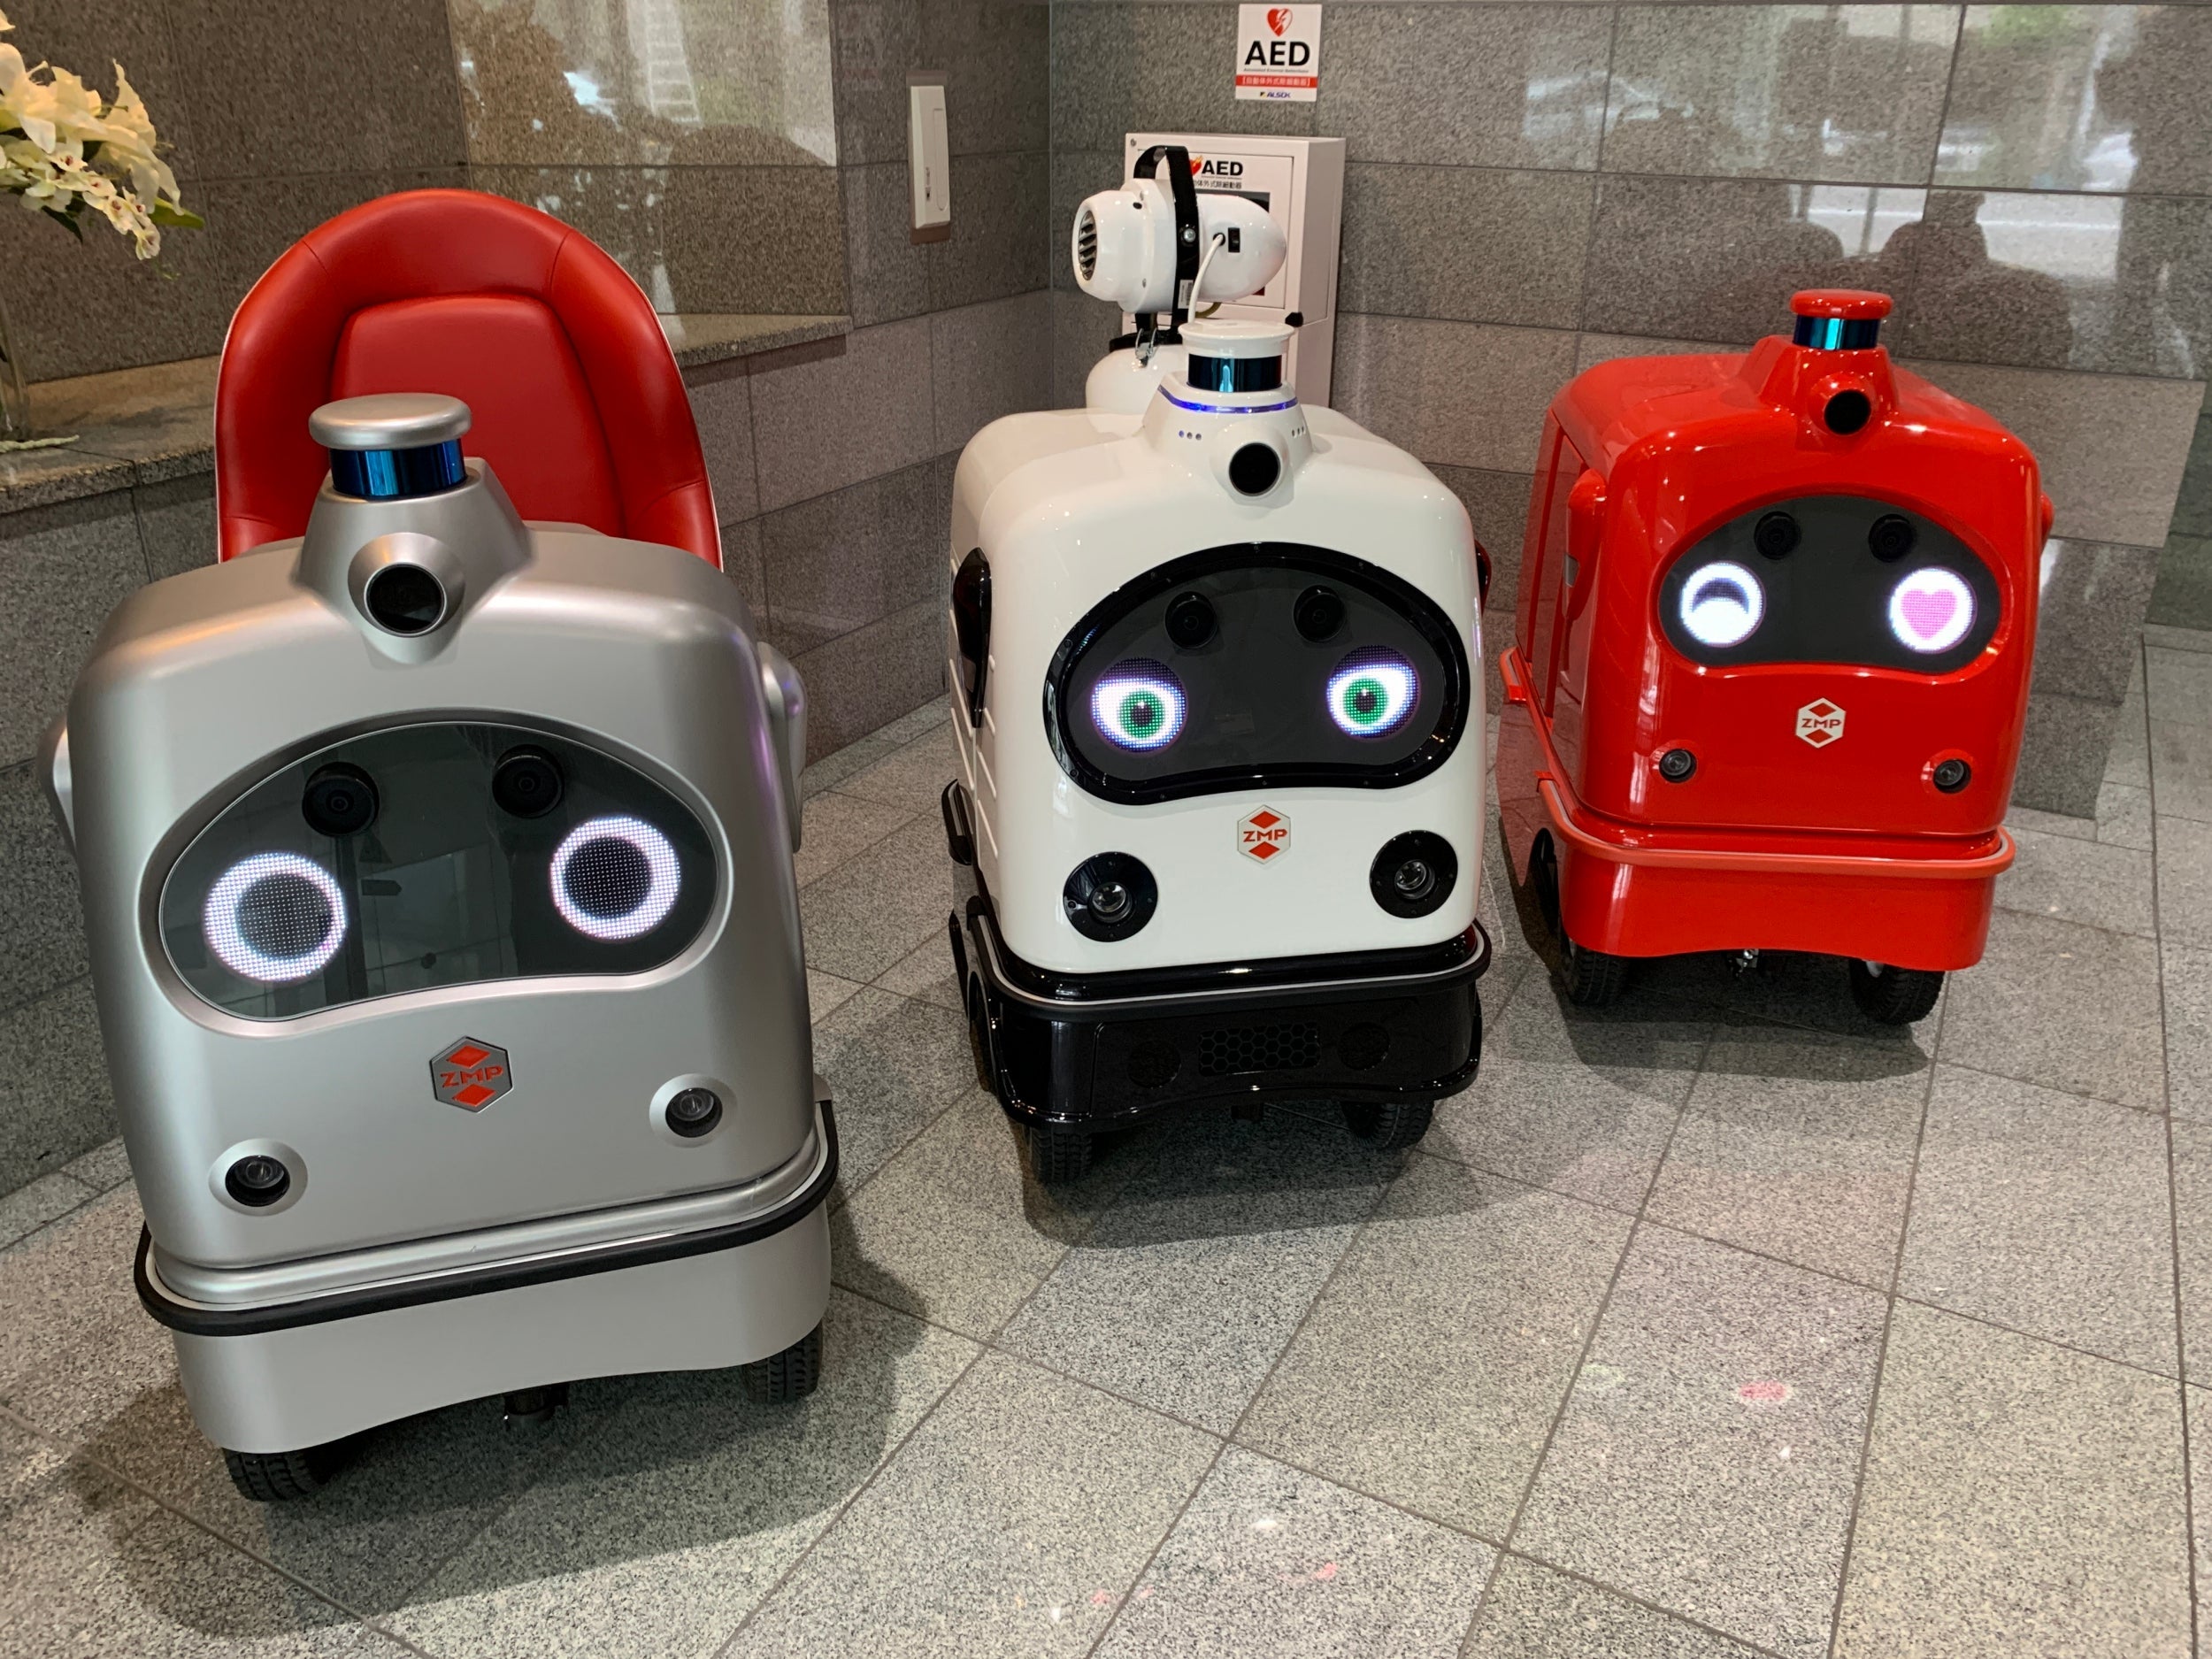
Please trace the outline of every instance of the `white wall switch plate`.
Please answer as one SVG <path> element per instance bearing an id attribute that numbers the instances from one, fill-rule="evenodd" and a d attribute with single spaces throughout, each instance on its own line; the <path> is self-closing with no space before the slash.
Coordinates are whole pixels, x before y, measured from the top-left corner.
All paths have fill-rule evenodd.
<path id="1" fill-rule="evenodd" d="M 950 233 L 951 208 L 946 93 L 942 73 L 918 73 L 910 76 L 910 151 L 912 194 L 912 241 L 920 242 L 949 239 Z"/>

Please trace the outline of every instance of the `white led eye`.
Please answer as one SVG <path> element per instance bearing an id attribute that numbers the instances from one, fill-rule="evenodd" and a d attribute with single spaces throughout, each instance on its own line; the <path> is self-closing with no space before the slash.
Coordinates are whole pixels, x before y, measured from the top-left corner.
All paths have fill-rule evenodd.
<path id="1" fill-rule="evenodd" d="M 1400 726 L 1411 711 L 1418 696 L 1418 677 L 1410 663 L 1394 652 L 1371 647 L 1346 657 L 1328 681 L 1327 698 L 1331 718 L 1348 735 L 1364 738 L 1382 735 Z"/>
<path id="2" fill-rule="evenodd" d="M 230 868 L 211 889 L 204 911 L 204 936 L 219 959 L 238 976 L 265 983 L 288 983 L 307 979 L 322 969 L 336 951 L 349 925 L 343 896 L 334 878 L 319 865 L 296 853 L 273 852 L 252 855 Z"/>
<path id="3" fill-rule="evenodd" d="M 1682 586 L 1678 612 L 1683 629 L 1700 643 L 1712 649 L 1726 649 L 1740 643 L 1758 629 L 1764 612 L 1763 588 L 1757 578 L 1745 566 L 1732 562 L 1722 561 L 1705 565 L 1694 571 Z"/>
<path id="4" fill-rule="evenodd" d="M 570 832 L 557 849 L 550 866 L 551 893 L 559 913 L 576 930 L 594 939 L 611 941 L 634 938 L 650 931 L 666 917 L 676 900 L 680 882 L 680 864 L 673 847 L 659 830 L 637 818 L 607 815 L 589 820 Z"/>
<path id="5" fill-rule="evenodd" d="M 1893 636 L 1909 649 L 1925 654 L 1940 653 L 1957 644 L 1973 626 L 1976 603 L 1970 588 L 1955 572 L 1936 565 L 1910 572 L 1897 583 L 1887 603 L 1888 623 Z"/>
<path id="6" fill-rule="evenodd" d="M 1106 739 L 1122 748 L 1142 751 L 1156 750 L 1173 741 L 1184 727 L 1187 705 L 1183 687 L 1174 673 L 1162 664 L 1148 659 L 1133 659 L 1116 664 L 1094 687 L 1091 700 L 1094 725 Z"/>

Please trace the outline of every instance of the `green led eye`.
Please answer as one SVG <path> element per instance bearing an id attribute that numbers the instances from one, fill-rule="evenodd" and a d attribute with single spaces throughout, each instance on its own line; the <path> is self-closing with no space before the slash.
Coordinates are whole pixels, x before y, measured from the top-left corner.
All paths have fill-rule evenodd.
<path id="1" fill-rule="evenodd" d="M 1382 735 L 1399 726 L 1411 711 L 1418 695 L 1418 680 L 1410 664 L 1394 652 L 1371 648 L 1356 652 L 1340 664 L 1329 681 L 1328 698 L 1331 717 L 1340 730 L 1354 738 Z"/>
<path id="2" fill-rule="evenodd" d="M 1148 659 L 1136 659 L 1118 664 L 1096 683 L 1090 699 L 1094 723 L 1101 733 L 1118 747 L 1148 751 L 1164 747 L 1175 739 L 1184 725 L 1186 704 L 1180 681 L 1164 665 Z"/>

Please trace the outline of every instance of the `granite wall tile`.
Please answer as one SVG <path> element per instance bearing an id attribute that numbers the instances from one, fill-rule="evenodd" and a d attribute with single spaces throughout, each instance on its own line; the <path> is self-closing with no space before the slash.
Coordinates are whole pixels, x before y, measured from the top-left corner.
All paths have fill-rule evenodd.
<path id="1" fill-rule="evenodd" d="M 467 159 L 503 166 L 707 165 L 827 165 L 837 160 L 828 0 L 788 0 L 772 11 L 677 1 L 657 22 L 625 0 L 572 0 L 559 7 L 530 7 L 451 0 L 451 55 L 444 66 L 445 96 L 452 99 L 456 76 L 467 125 Z M 442 12 L 438 0 L 409 0 Z"/>
<path id="2" fill-rule="evenodd" d="M 1090 370 L 1108 350 L 1108 342 L 1121 331 L 1121 316 L 1115 308 L 1076 291 L 1056 288 L 1051 293 L 1051 381 L 1048 407 L 1059 409 L 1080 407 L 1084 403 L 1086 381 Z"/>
<path id="3" fill-rule="evenodd" d="M 908 73 L 921 66 L 918 56 L 920 36 L 920 9 L 918 0 L 831 0 L 829 10 L 832 38 L 839 163 L 847 166 L 907 159 L 909 123 Z"/>
<path id="4" fill-rule="evenodd" d="M 1377 4 L 1335 10 L 1326 14 L 1324 63 L 1315 132 L 1345 137 L 1349 157 L 1356 161 L 1586 169 L 1596 166 L 1605 105 L 1606 61 L 1613 19 L 1604 7 Z"/>
<path id="5" fill-rule="evenodd" d="M 97 1017 L 88 980 L 81 979 L 0 1018 L 0 1194 L 10 1193 L 115 1137 L 117 1128 Z"/>
<path id="6" fill-rule="evenodd" d="M 2164 542 L 2203 396 L 2202 383 L 1919 360 L 1903 365 L 1994 416 L 2029 445 L 2041 463 L 2043 488 L 2055 503 L 2055 534 L 2084 540 L 2154 548 Z"/>
<path id="7" fill-rule="evenodd" d="M 47 726 L 62 713 L 73 682 L 100 626 L 116 603 L 146 580 L 146 564 L 129 493 L 120 491 L 0 518 L 0 765 L 30 759 Z"/>
<path id="8" fill-rule="evenodd" d="M 2043 549 L 2033 687 L 2118 705 L 2126 692 L 2157 570 L 2156 549 L 2053 537 Z"/>
<path id="9" fill-rule="evenodd" d="M 765 638 L 766 597 L 763 564 L 761 520 L 757 518 L 719 526 L 724 574 L 738 589 L 747 605 L 756 629 Z"/>
<path id="10" fill-rule="evenodd" d="M 849 314 L 856 327 L 919 315 L 930 308 L 931 262 L 941 254 L 941 244 L 911 242 L 911 192 L 907 162 L 901 161 L 840 169 L 843 200 Z"/>
<path id="11" fill-rule="evenodd" d="M 934 247 L 929 272 L 932 308 L 941 310 L 1026 292 L 1048 286 L 1046 211 L 1048 158 L 1041 151 L 1000 155 L 972 155 L 951 160 L 952 235 Z"/>
<path id="12" fill-rule="evenodd" d="M 1533 467 L 1543 412 L 1551 396 L 1572 374 L 1576 336 L 1563 331 L 1351 314 L 1339 316 L 1333 387 L 1333 404 L 1362 424 L 1426 461 L 1512 472 Z"/>
<path id="13" fill-rule="evenodd" d="M 1517 172 L 1455 167 L 1351 165 L 1347 169 L 1339 309 L 1406 316 L 1571 327 L 1576 324 L 1595 188 L 1592 176 L 1555 172 Z"/>
<path id="14" fill-rule="evenodd" d="M 1965 9 L 1936 170 L 1939 182 L 2042 189 L 2200 193 L 2212 189 L 2212 106 L 2204 96 L 2202 65 L 2212 55 L 2212 12 L 2194 5 L 1974 6 Z"/>
<path id="15" fill-rule="evenodd" d="M 1008 151 L 1044 151 L 1048 142 L 1049 46 L 1050 7 L 1041 0 L 920 0 L 921 24 L 918 67 L 947 73 L 948 147 L 952 157 Z"/>
<path id="16" fill-rule="evenodd" d="M 1006 414 L 1048 407 L 1051 374 L 1050 294 L 1041 288 L 1015 298 L 938 312 L 932 316 L 932 373 L 936 448 L 956 453 L 982 426 Z"/>
<path id="17" fill-rule="evenodd" d="M 1485 611 L 1494 635 L 1489 655 L 1494 657 L 1511 626 L 1532 479 L 1530 473 L 1496 471 L 1438 464 L 1431 469 L 1459 497 L 1468 511 L 1476 540 L 1492 557 L 1492 582 Z"/>
<path id="18" fill-rule="evenodd" d="M 1625 6 L 1614 40 L 1601 165 L 1609 172 L 1735 175 L 1874 183 L 1925 184 L 1933 163 L 1960 9 L 1939 5 L 1785 5 Z"/>
<path id="19" fill-rule="evenodd" d="M 132 492 L 149 577 L 155 580 L 216 563 L 217 541 L 213 477 L 210 472 L 137 486 Z"/>
<path id="20" fill-rule="evenodd" d="M 1916 356 L 2201 379 L 2212 371 L 2212 202 L 2199 198 L 1939 190 L 1930 193 L 1924 221 L 1894 236 L 1889 251 L 1912 257 L 1911 303 L 1898 319 L 1893 349 Z"/>
<path id="21" fill-rule="evenodd" d="M 933 459 L 771 512 L 759 520 L 767 605 L 767 633 L 781 649 L 796 657 L 921 600 L 941 600 L 948 580 L 945 551 L 950 503 L 949 464 Z"/>
<path id="22" fill-rule="evenodd" d="M 876 730 L 927 702 L 942 696 L 945 685 L 944 601 L 933 598 L 920 602 L 801 655 L 795 660 L 810 695 L 809 758 L 818 758 Z"/>
<path id="23" fill-rule="evenodd" d="M 326 0 L 199 0 L 170 6 L 176 85 L 190 113 L 190 175 L 197 180 L 266 180 L 302 173 L 458 166 L 468 159 L 444 0 L 387 0 L 376 8 L 374 27 L 365 28 L 359 9 Z M 241 50 L 250 55 L 251 73 L 242 73 Z"/>
<path id="24" fill-rule="evenodd" d="M 1154 4 L 1117 0 L 1071 0 L 1051 6 L 1051 120 L 1053 149 L 1119 150 L 1130 132 L 1164 130 L 1201 133 L 1314 134 L 1316 104 L 1235 100 L 1230 66 L 1233 63 L 1237 7 L 1233 4 Z"/>
<path id="25" fill-rule="evenodd" d="M 0 770 L 0 1010 L 12 1010 L 86 972 L 88 968 L 73 858 L 55 822 L 35 764 Z"/>
<path id="26" fill-rule="evenodd" d="M 1588 258 L 1582 322 L 1591 331 L 1747 342 L 1786 326 L 1790 295 L 1808 287 L 1852 287 L 1888 292 L 1909 310 L 1908 268 L 1901 259 L 1882 257 L 1893 231 L 1920 217 L 1924 191 L 1851 185 L 1810 185 L 1764 180 L 1615 177 L 1601 179 Z"/>
<path id="27" fill-rule="evenodd" d="M 1575 367 L 1577 374 L 1598 364 L 1625 357 L 1709 353 L 1740 353 L 1744 348 L 1741 342 L 1685 340 L 1586 332 L 1578 336 Z"/>
<path id="28" fill-rule="evenodd" d="M 749 382 L 741 359 L 694 371 L 686 376 L 691 406 L 714 499 L 717 523 L 726 525 L 752 518 L 758 510 Z"/>
<path id="29" fill-rule="evenodd" d="M 930 386 L 930 324 L 919 318 L 849 334 L 843 352 L 754 374 L 751 383 L 761 504 L 769 511 L 910 465 L 935 453 Z"/>

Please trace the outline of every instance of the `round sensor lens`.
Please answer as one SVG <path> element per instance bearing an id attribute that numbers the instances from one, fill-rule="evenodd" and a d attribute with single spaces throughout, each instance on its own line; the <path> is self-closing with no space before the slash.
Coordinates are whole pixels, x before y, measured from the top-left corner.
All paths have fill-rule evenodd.
<path id="1" fill-rule="evenodd" d="M 375 819 L 379 797 L 370 776 L 358 767 L 340 762 L 319 768 L 308 780 L 303 796 L 303 815 L 309 826 L 319 833 L 335 838 L 359 833 Z"/>
<path id="2" fill-rule="evenodd" d="M 435 627 L 445 617 L 448 601 L 445 588 L 434 575 L 419 565 L 398 562 L 382 566 L 371 575 L 365 585 L 363 603 L 370 619 L 385 631 L 404 636 L 419 635 Z"/>
<path id="3" fill-rule="evenodd" d="M 541 818 L 558 803 L 564 793 L 563 774 L 556 760 L 543 750 L 530 747 L 512 749 L 503 756 L 493 775 L 492 792 L 495 804 L 511 816 L 525 818 Z"/>
<path id="4" fill-rule="evenodd" d="M 1362 739 L 1383 736 L 1401 726 L 1411 713 L 1418 698 L 1419 684 L 1414 666 L 1399 653 L 1371 647 L 1354 653 L 1341 662 L 1328 681 L 1326 695 L 1329 715 L 1338 728 L 1348 735 Z"/>
<path id="5" fill-rule="evenodd" d="M 1198 593 L 1183 593 L 1171 602 L 1165 614 L 1165 626 L 1171 641 L 1181 649 L 1194 649 L 1203 646 L 1214 637 L 1218 626 L 1215 608 L 1207 598 Z"/>
<path id="6" fill-rule="evenodd" d="M 1345 618 L 1346 608 L 1342 600 L 1332 588 L 1316 585 L 1304 590 L 1294 603 L 1294 622 L 1300 634 L 1309 641 L 1318 642 L 1327 640 L 1339 631 Z"/>
<path id="7" fill-rule="evenodd" d="M 1886 563 L 1893 563 L 1903 557 L 1912 550 L 1916 540 L 1916 530 L 1909 519 L 1899 514 L 1886 514 L 1875 520 L 1869 532 L 1869 546 L 1875 557 Z"/>
<path id="8" fill-rule="evenodd" d="M 1871 402 L 1863 392 L 1847 390 L 1837 394 L 1829 399 L 1824 412 L 1824 422 L 1832 431 L 1846 435 L 1855 434 L 1866 425 L 1871 414 Z"/>
<path id="9" fill-rule="evenodd" d="M 1148 659 L 1132 659 L 1117 664 L 1095 684 L 1090 699 L 1094 723 L 1101 734 L 1119 748 L 1142 752 L 1162 749 L 1172 742 L 1184 727 L 1187 705 L 1181 681 L 1164 665 Z"/>
<path id="10" fill-rule="evenodd" d="M 252 1155 L 235 1161 L 225 1173 L 224 1186 L 227 1193 L 237 1203 L 252 1208 L 265 1208 L 281 1200 L 290 1187 L 290 1173 L 280 1160 L 265 1155 Z"/>
<path id="11" fill-rule="evenodd" d="M 1713 649 L 1724 649 L 1740 644 L 1755 632 L 1763 618 L 1764 588 L 1752 572 L 1738 563 L 1721 561 L 1702 565 L 1692 572 L 1681 588 L 1678 612 L 1682 629 L 1700 644 Z"/>
<path id="12" fill-rule="evenodd" d="M 1433 833 L 1416 831 L 1393 837 L 1378 853 L 1371 867 L 1370 890 L 1377 903 L 1388 913 L 1404 918 L 1416 918 L 1433 913 L 1448 901 L 1455 885 L 1458 862 L 1449 841 Z"/>
<path id="13" fill-rule="evenodd" d="M 1754 526 L 1753 540 L 1756 550 L 1768 558 L 1781 558 L 1795 549 L 1801 539 L 1801 530 L 1796 519 L 1787 511 L 1775 511 L 1763 515 Z"/>
<path id="14" fill-rule="evenodd" d="M 680 865 L 674 849 L 660 831 L 640 818 L 609 815 L 589 820 L 571 832 L 556 850 L 550 868 L 551 892 L 557 909 L 572 927 L 590 938 L 614 942 L 638 937 L 659 925 L 673 906 L 680 884 Z"/>
<path id="15" fill-rule="evenodd" d="M 1279 480 L 1282 468 L 1281 457 L 1271 445 L 1251 442 L 1240 447 L 1230 458 L 1227 470 L 1230 482 L 1240 493 L 1248 496 L 1260 496 L 1272 489 Z"/>

